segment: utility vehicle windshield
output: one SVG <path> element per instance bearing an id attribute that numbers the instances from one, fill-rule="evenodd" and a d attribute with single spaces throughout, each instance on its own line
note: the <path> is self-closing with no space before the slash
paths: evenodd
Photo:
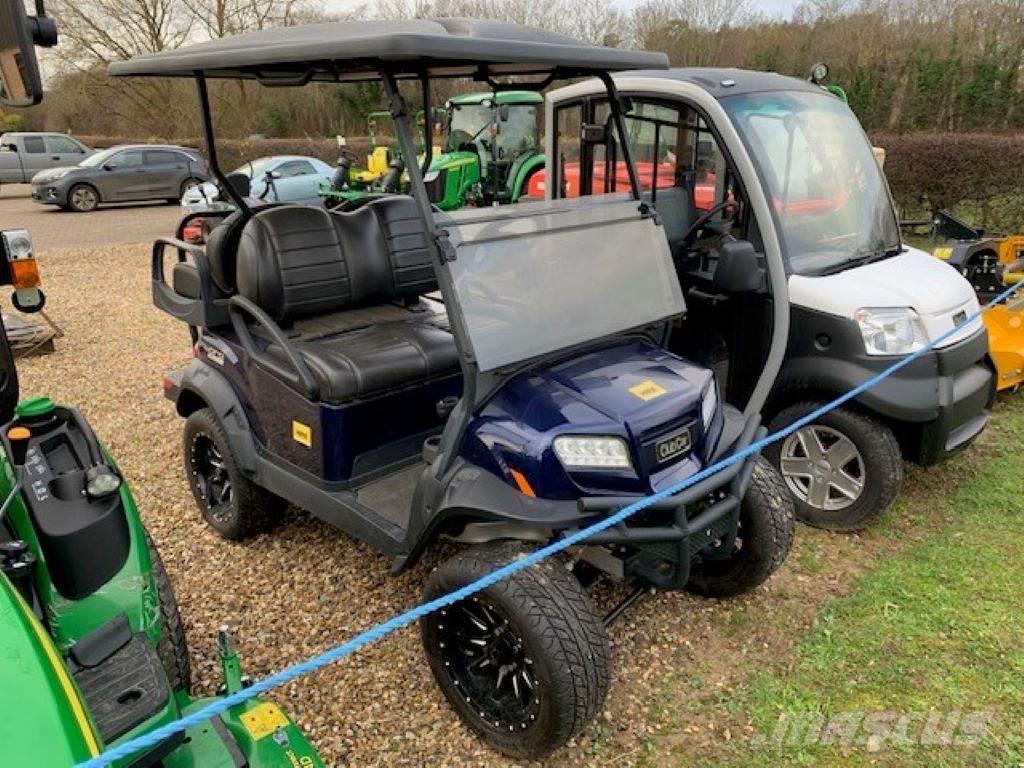
<path id="1" fill-rule="evenodd" d="M 793 273 L 811 275 L 830 274 L 898 253 L 901 245 L 898 225 L 885 180 L 858 121 L 845 103 L 826 92 L 782 92 L 736 95 L 722 100 L 756 165 L 778 225 L 788 267 Z"/>

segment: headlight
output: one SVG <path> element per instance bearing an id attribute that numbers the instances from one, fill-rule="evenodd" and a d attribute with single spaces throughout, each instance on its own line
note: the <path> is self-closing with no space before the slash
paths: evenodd
<path id="1" fill-rule="evenodd" d="M 701 409 L 701 416 L 703 428 L 705 433 L 708 431 L 717 409 L 718 405 L 718 391 L 716 382 L 713 377 L 711 382 L 704 392 Z"/>
<path id="2" fill-rule="evenodd" d="M 45 181 L 50 182 L 55 181 L 60 179 L 67 175 L 72 171 L 68 167 L 63 169 L 57 169 L 52 171 L 45 176 Z"/>
<path id="3" fill-rule="evenodd" d="M 553 445 L 555 453 L 566 469 L 593 469 L 606 468 L 627 469 L 632 466 L 627 445 L 621 438 L 605 436 L 562 436 L 555 438 Z"/>
<path id="4" fill-rule="evenodd" d="M 24 229 L 14 229 L 1 232 L 7 254 L 10 259 L 24 259 L 32 257 L 32 241 L 28 230 Z"/>
<path id="5" fill-rule="evenodd" d="M 867 353 L 873 355 L 892 355 L 913 353 L 928 344 L 923 324 L 915 311 L 909 308 L 861 308 L 853 316 L 861 331 Z"/>

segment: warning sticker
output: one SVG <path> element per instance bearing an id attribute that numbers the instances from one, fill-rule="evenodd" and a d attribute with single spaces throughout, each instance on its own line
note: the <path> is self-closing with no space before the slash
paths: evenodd
<path id="1" fill-rule="evenodd" d="M 668 391 L 652 380 L 646 380 L 638 384 L 629 388 L 629 392 L 638 398 L 644 401 L 648 401 L 656 398 L 666 393 Z"/>
<path id="2" fill-rule="evenodd" d="M 259 740 L 274 733 L 279 728 L 284 728 L 290 725 L 290 721 L 276 705 L 270 702 L 265 702 L 240 715 L 240 720 L 242 724 L 254 740 Z"/>
<path id="3" fill-rule="evenodd" d="M 312 431 L 310 426 L 293 420 L 292 425 L 292 436 L 294 440 L 308 448 L 312 446 Z"/>

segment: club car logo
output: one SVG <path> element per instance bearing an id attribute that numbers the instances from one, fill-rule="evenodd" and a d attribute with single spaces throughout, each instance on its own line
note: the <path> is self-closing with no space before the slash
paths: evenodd
<path id="1" fill-rule="evenodd" d="M 688 428 L 680 432 L 659 441 L 655 445 L 655 451 L 658 462 L 663 463 L 682 455 L 688 452 L 691 447 L 691 437 Z"/>

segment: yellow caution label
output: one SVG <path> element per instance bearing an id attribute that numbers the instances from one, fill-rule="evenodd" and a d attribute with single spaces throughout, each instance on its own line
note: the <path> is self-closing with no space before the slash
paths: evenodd
<path id="1" fill-rule="evenodd" d="M 937 258 L 948 261 L 952 255 L 952 247 L 938 247 L 934 249 L 933 254 Z"/>
<path id="2" fill-rule="evenodd" d="M 265 702 L 240 715 L 240 721 L 254 740 L 259 740 L 274 733 L 279 728 L 285 728 L 290 725 L 290 721 L 276 705 L 270 702 Z"/>
<path id="3" fill-rule="evenodd" d="M 644 401 L 648 401 L 656 398 L 666 393 L 668 391 L 652 380 L 646 380 L 636 385 L 629 388 L 629 392 L 638 398 Z"/>
<path id="4" fill-rule="evenodd" d="M 308 448 L 312 446 L 312 430 L 310 426 L 300 422 L 292 420 L 292 436 L 294 440 Z"/>

